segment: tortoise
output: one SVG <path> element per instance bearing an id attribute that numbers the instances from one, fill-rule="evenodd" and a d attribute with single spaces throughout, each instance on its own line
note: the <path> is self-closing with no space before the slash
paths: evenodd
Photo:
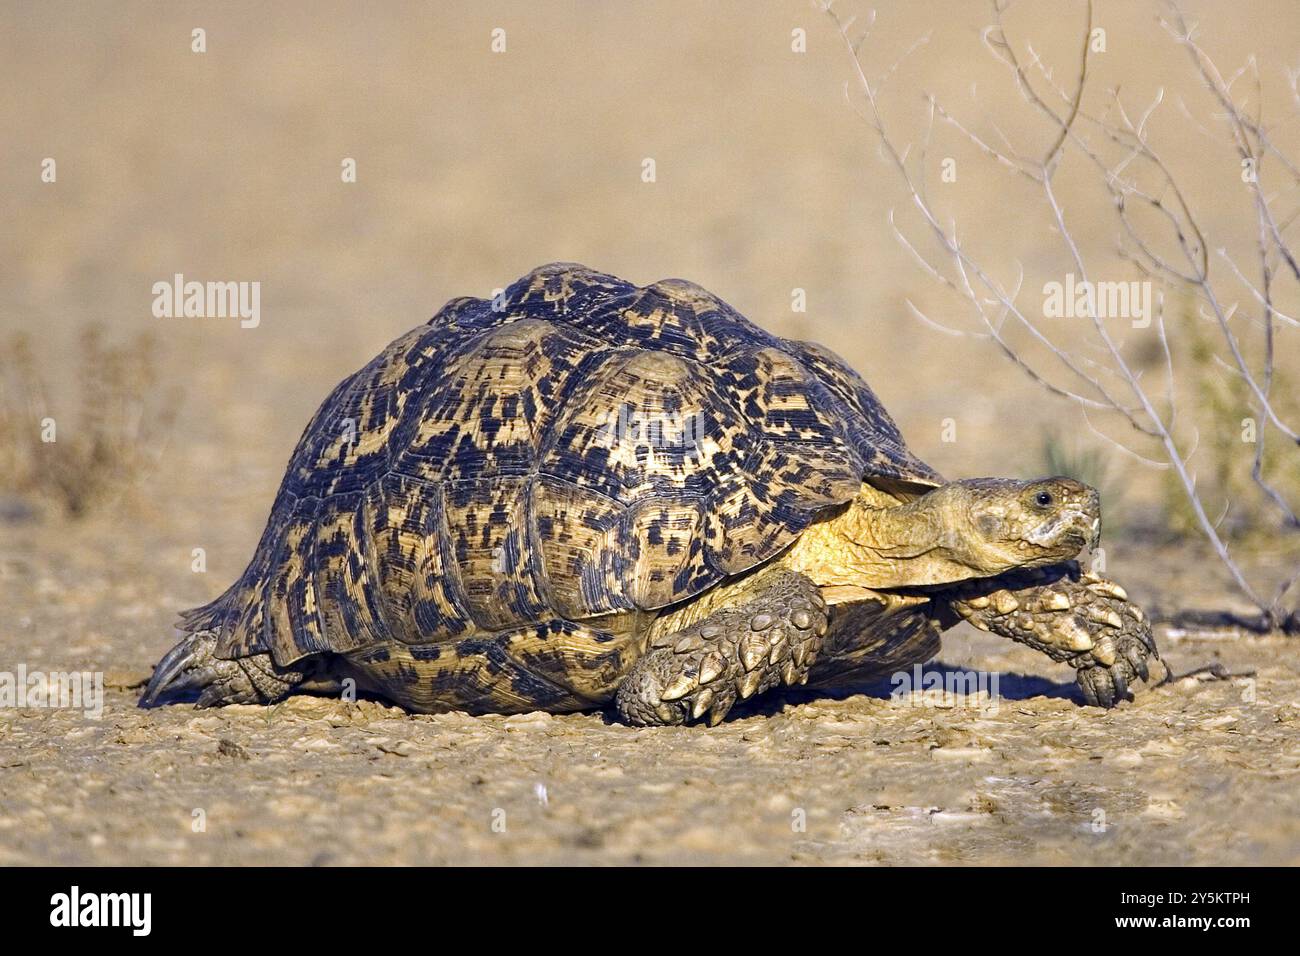
<path id="1" fill-rule="evenodd" d="M 275 701 L 294 691 L 367 690 L 415 712 L 565 712 L 609 706 L 633 725 L 717 724 L 737 702 L 781 686 L 846 687 L 867 684 L 936 656 L 941 631 L 963 620 L 1073 665 L 1086 703 L 1108 707 L 1124 699 L 1158 656 L 1147 620 L 1118 585 L 1081 568 L 1074 558 L 1100 534 L 1099 493 L 1071 478 L 946 480 L 912 453 L 871 388 L 844 361 L 820 345 L 770 335 L 699 285 L 672 278 L 641 287 L 574 263 L 553 263 L 534 270 L 491 299 L 458 297 L 332 390 L 295 449 L 255 554 L 241 577 L 213 602 L 182 614 L 183 639 L 159 663 L 140 701 L 143 706 L 197 696 L 198 706 Z"/>

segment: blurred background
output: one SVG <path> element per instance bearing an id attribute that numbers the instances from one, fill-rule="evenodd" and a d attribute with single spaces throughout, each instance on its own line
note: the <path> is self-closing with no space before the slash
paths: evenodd
<path id="1" fill-rule="evenodd" d="M 206 545 L 210 572 L 224 581 L 238 573 L 252 548 L 294 440 L 332 384 L 455 295 L 485 295 L 546 260 L 574 260 L 644 283 L 676 275 L 705 285 L 759 324 L 783 335 L 820 340 L 845 356 L 878 391 L 917 453 L 949 476 L 1070 471 L 1104 486 L 1110 529 L 1141 544 L 1185 534 L 1204 574 L 1217 574 L 1167 473 L 1144 468 L 1092 433 L 1073 404 L 1049 396 L 986 341 L 941 335 L 909 315 L 907 300 L 951 327 L 975 329 L 970 309 L 920 270 L 890 232 L 889 211 L 923 245 L 909 194 L 844 96 L 853 65 L 828 16 L 801 0 L 759 3 L 114 4 L 4 3 L 0 222 L 0 314 L 10 375 L 8 483 L 42 486 L 9 508 L 84 521 L 80 541 L 102 526 L 104 555 L 147 564 L 185 604 L 207 599 L 219 588 L 185 572 L 191 548 Z M 1116 85 L 1136 113 L 1164 88 L 1151 128 L 1212 238 L 1248 263 L 1256 238 L 1251 193 L 1240 182 L 1238 157 L 1188 59 L 1157 22 L 1161 3 L 1100 2 L 1094 22 L 1105 30 L 1105 52 L 1094 55 L 1088 107 L 1102 111 Z M 1039 156 L 1053 140 L 1053 126 L 1025 102 L 980 41 L 991 8 L 970 2 L 883 2 L 862 57 L 883 74 L 916 39 L 929 37 L 892 75 L 881 101 L 899 147 L 923 141 L 929 93 L 980 136 Z M 1071 270 L 1040 194 L 941 123 L 928 145 L 930 195 L 999 280 L 1011 284 L 1023 264 L 1027 308 L 1039 309 L 1041 283 Z M 1233 426 L 1199 434 L 1198 469 L 1212 514 L 1275 564 L 1283 546 L 1276 517 L 1247 503 L 1251 449 L 1236 436 L 1248 396 L 1215 359 L 1214 331 L 1172 293 L 1167 303 L 1183 398 Z M 1300 49 L 1300 12 L 1291 0 L 1186 4 L 1225 75 L 1255 54 L 1263 76 L 1259 93 L 1277 145 L 1296 154 L 1296 106 L 1285 81 Z M 1140 278 L 1116 253 L 1119 226 L 1095 171 L 1076 154 L 1063 164 L 1058 187 L 1072 230 L 1099 278 Z M 1039 55 L 1062 87 L 1073 84 L 1085 11 L 1080 3 L 1043 1 L 1012 6 L 1007 29 L 1022 56 Z M 179 273 L 189 279 L 261 283 L 261 325 L 247 330 L 232 318 L 154 318 L 152 285 Z M 55 470 L 21 461 L 34 416 L 58 420 L 67 460 Z M 1294 408 L 1295 329 L 1279 330 L 1276 401 Z M 1053 337 L 1085 349 L 1078 319 L 1046 321 Z M 1163 360 L 1150 335 L 1136 360 L 1158 372 Z M 125 390 L 120 425 L 104 424 L 115 389 Z M 1279 306 L 1296 313 L 1295 283 L 1278 286 Z M 869 8 L 842 2 L 836 9 L 865 26 Z M 112 493 L 119 478 L 96 472 L 132 472 L 130 495 Z M 936 165 L 955 159 L 956 181 L 942 182 Z M 1274 189 L 1285 198 L 1296 183 L 1281 170 Z M 804 290 L 806 312 L 792 310 L 793 290 Z M 53 158 L 57 179 L 42 181 L 43 162 Z M 1099 430 L 1131 439 L 1102 415 Z M 128 512 L 132 535 L 110 530 Z M 340 173 L 354 159 L 355 183 Z"/>

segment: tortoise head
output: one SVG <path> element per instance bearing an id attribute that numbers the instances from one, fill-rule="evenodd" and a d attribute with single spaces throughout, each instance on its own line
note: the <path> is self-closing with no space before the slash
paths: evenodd
<path id="1" fill-rule="evenodd" d="M 1031 480 L 997 479 L 975 479 L 953 482 L 928 493 L 914 503 L 931 512 L 927 517 L 938 526 L 941 547 L 950 559 L 974 571 L 976 576 L 996 574 L 1018 567 L 1035 567 L 1058 563 L 1074 557 L 1085 545 L 1096 547 L 1101 525 L 1099 492 L 1071 478 L 1057 476 Z"/>
<path id="2" fill-rule="evenodd" d="M 850 585 L 866 589 L 950 584 L 969 579 L 994 576 L 1013 569 L 1057 564 L 1073 557 L 1086 545 L 1095 546 L 1100 534 L 1100 507 L 1098 491 L 1071 478 L 1054 477 L 1031 480 L 985 478 L 957 481 L 934 488 L 903 503 L 867 482 L 849 507 L 803 533 L 783 561 L 822 586 Z"/>

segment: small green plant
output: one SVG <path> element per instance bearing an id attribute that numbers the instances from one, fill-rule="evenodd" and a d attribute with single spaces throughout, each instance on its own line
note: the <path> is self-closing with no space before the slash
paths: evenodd
<path id="1" fill-rule="evenodd" d="M 1109 462 L 1099 449 L 1067 444 L 1058 433 L 1048 431 L 1043 434 L 1041 454 L 1044 467 L 1046 473 L 1074 478 L 1101 490 L 1107 479 L 1109 470 Z"/>
<path id="2" fill-rule="evenodd" d="M 1189 399 L 1197 405 L 1200 420 L 1215 423 L 1199 433 L 1199 445 L 1189 463 L 1197 467 L 1198 487 L 1208 510 L 1218 519 L 1220 530 L 1226 537 L 1240 540 L 1259 535 L 1273 535 L 1288 518 L 1260 493 L 1253 476 L 1258 441 L 1264 439 L 1264 425 L 1255 419 L 1249 387 L 1241 377 L 1226 370 L 1217 357 L 1214 338 L 1187 305 L 1180 325 L 1186 330 L 1183 367 Z M 1300 475 L 1284 467 L 1286 453 L 1285 441 L 1274 434 L 1259 458 L 1262 477 L 1279 491 L 1285 500 L 1295 501 L 1300 493 Z M 1164 515 L 1169 532 L 1179 537 L 1199 535 L 1200 529 L 1184 489 L 1172 473 L 1166 473 L 1164 488 Z M 1280 416 L 1294 419 L 1300 411 L 1294 388 L 1282 370 L 1275 370 L 1269 399 Z"/>

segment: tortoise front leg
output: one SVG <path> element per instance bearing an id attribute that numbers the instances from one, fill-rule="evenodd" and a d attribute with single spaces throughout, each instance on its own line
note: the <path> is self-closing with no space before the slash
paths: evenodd
<path id="1" fill-rule="evenodd" d="M 1160 660 L 1148 622 L 1140 609 L 1129 601 L 1121 587 L 1090 572 L 1081 573 L 1075 562 L 1048 568 L 1017 571 L 987 580 L 957 586 L 948 592 L 953 622 L 962 618 L 980 629 L 1016 640 L 1077 668 L 1077 680 L 1088 704 L 1109 708 L 1122 699 L 1131 699 L 1130 686 L 1136 679 L 1149 680 L 1149 661 Z"/>
<path id="2" fill-rule="evenodd" d="M 720 722 L 737 699 L 745 699 L 781 684 L 805 683 L 827 630 L 827 609 L 816 585 L 799 573 L 782 570 L 765 574 L 752 600 L 718 610 L 685 629 L 656 636 L 645 654 L 634 664 L 617 691 L 616 704 L 621 717 L 634 726 L 685 724 L 706 715 L 710 726 Z"/>

